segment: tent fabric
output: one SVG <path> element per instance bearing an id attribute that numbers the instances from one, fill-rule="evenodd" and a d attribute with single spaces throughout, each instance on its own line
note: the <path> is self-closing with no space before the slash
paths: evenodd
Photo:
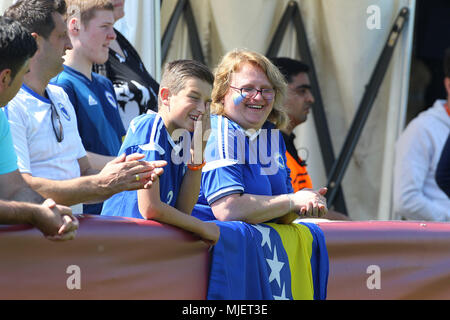
<path id="1" fill-rule="evenodd" d="M 161 68 L 160 61 L 160 43 L 156 40 L 160 40 L 159 17 L 160 14 L 158 1 L 127 0 L 124 7 L 125 15 L 123 18 L 116 22 L 115 27 L 124 34 L 127 39 L 136 47 L 137 51 L 141 53 L 141 58 L 147 69 L 154 78 L 159 80 Z"/>
<path id="2" fill-rule="evenodd" d="M 12 5 L 14 1 L 12 0 L 2 0 L 0 3 L 0 13 L 3 14 L 3 13 L 8 7 Z"/>
<path id="3" fill-rule="evenodd" d="M 207 299 L 208 277 L 210 263 L 208 246 L 185 231 L 151 221 L 83 215 L 79 216 L 80 226 L 75 240 L 59 243 L 46 240 L 38 230 L 27 226 L 0 226 L 0 299 L 60 299 L 64 300 L 91 299 L 179 299 L 188 300 Z M 399 221 L 360 221 L 342 222 L 318 220 L 317 224 L 323 233 L 329 257 L 329 275 L 326 295 L 328 300 L 387 299 L 450 299 L 450 223 Z M 77 265 L 80 272 L 80 289 L 68 289 L 73 283 Z"/>

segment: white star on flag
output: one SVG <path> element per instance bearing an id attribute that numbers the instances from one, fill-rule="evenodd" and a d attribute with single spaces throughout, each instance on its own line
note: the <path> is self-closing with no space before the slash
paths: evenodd
<path id="1" fill-rule="evenodd" d="M 285 263 L 279 261 L 277 255 L 276 247 L 274 247 L 274 256 L 273 260 L 269 259 L 266 259 L 266 260 L 270 267 L 271 271 L 269 278 L 269 283 L 273 281 L 274 280 L 276 280 L 281 289 L 280 272 L 283 267 Z"/>
<path id="2" fill-rule="evenodd" d="M 270 228 L 264 227 L 260 225 L 254 225 L 255 228 L 260 232 L 262 236 L 261 247 L 262 247 L 267 243 L 269 247 L 270 252 L 271 251 L 271 247 L 270 232 L 271 231 Z"/>
<path id="3" fill-rule="evenodd" d="M 290 299 L 286 297 L 285 290 L 285 284 L 283 284 L 283 286 L 281 296 L 275 296 L 275 295 L 273 296 L 274 300 L 290 300 Z"/>

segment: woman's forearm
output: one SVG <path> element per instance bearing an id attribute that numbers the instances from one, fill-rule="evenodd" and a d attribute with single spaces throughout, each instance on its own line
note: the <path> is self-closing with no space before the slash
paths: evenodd
<path id="1" fill-rule="evenodd" d="M 214 214 L 217 219 L 223 221 L 228 221 L 237 220 L 255 224 L 264 222 L 281 217 L 294 210 L 292 202 L 288 195 L 268 196 L 245 194 L 234 194 L 218 200 L 211 205 Z"/>

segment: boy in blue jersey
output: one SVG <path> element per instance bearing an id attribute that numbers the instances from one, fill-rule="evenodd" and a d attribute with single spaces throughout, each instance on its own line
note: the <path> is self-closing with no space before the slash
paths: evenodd
<path id="1" fill-rule="evenodd" d="M 66 17 L 69 36 L 74 49 L 66 51 L 64 70 L 52 80 L 52 83 L 62 87 L 67 94 L 76 112 L 78 130 L 89 159 L 93 167 L 99 170 L 116 156 L 120 148 L 125 131 L 120 115 L 113 85 L 110 80 L 91 71 L 93 64 L 104 64 L 108 58 L 108 45 L 116 36 L 113 29 L 114 19 L 112 3 L 108 0 L 66 0 L 68 10 Z M 101 210 L 101 203 L 93 205 L 84 205 L 84 212 L 99 214 Z"/>
<path id="2" fill-rule="evenodd" d="M 204 241 L 215 244 L 219 236 L 219 228 L 213 223 L 204 222 L 191 216 L 191 212 L 198 198 L 202 170 L 204 163 L 202 156 L 206 140 L 202 136 L 202 132 L 207 133 L 209 129 L 209 111 L 211 91 L 214 79 L 207 67 L 200 63 L 192 60 L 179 60 L 166 64 L 160 87 L 158 113 L 142 115 L 132 120 L 123 144 L 119 153 L 132 154 L 138 152 L 144 154 L 147 161 L 160 160 L 165 160 L 168 164 L 160 178 L 153 183 L 152 190 L 123 192 L 112 197 L 104 203 L 102 215 L 111 215 L 137 218 L 152 219 L 179 227 L 199 235 Z M 191 144 L 191 133 L 195 142 Z"/>
<path id="3" fill-rule="evenodd" d="M 79 132 L 86 150 L 91 153 L 107 156 L 115 156 L 119 150 L 125 130 L 121 121 L 113 85 L 107 78 L 91 72 L 93 63 L 104 63 L 108 57 L 108 44 L 116 37 L 113 27 L 114 20 L 112 3 L 108 0 L 88 0 L 84 1 L 76 0 L 67 0 L 68 11 L 66 17 L 68 32 L 73 48 L 66 52 L 64 70 L 58 76 L 53 79 L 54 83 L 64 88 L 76 110 Z"/>

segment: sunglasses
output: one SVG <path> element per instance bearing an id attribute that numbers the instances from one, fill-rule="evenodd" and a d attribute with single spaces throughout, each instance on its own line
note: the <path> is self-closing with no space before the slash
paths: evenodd
<path id="1" fill-rule="evenodd" d="M 64 134 L 63 127 L 61 121 L 60 116 L 57 111 L 55 106 L 54 105 L 52 101 L 51 103 L 51 120 L 54 132 L 58 143 L 62 142 L 64 138 Z"/>

